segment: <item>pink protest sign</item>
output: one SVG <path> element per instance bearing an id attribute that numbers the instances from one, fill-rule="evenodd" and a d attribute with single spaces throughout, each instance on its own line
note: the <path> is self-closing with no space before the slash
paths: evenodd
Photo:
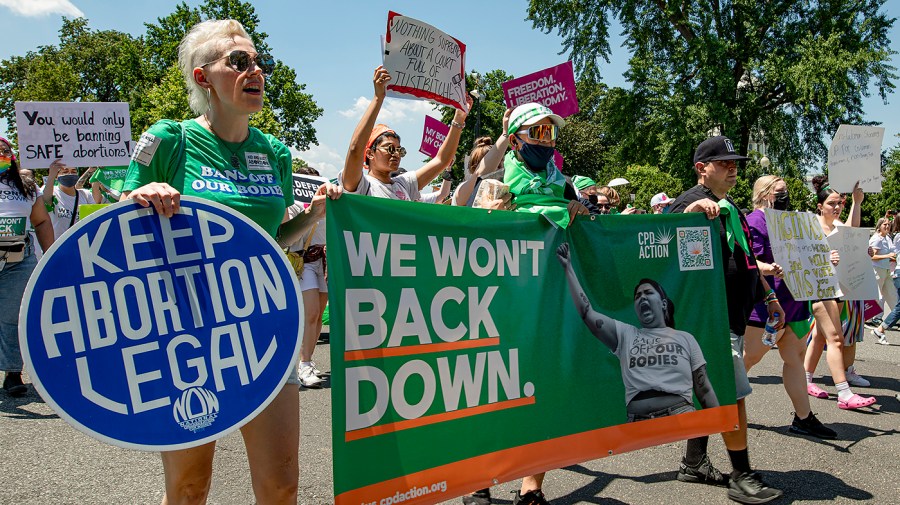
<path id="1" fill-rule="evenodd" d="M 502 86 L 507 107 L 513 108 L 524 103 L 537 102 L 547 106 L 555 113 L 563 117 L 567 117 L 579 112 L 573 68 L 571 60 L 562 64 L 537 72 L 505 82 Z"/>
<path id="2" fill-rule="evenodd" d="M 561 154 L 556 150 L 554 150 L 554 153 L 553 158 L 557 168 L 561 170 L 563 167 L 564 160 Z"/>
<path id="3" fill-rule="evenodd" d="M 434 118 L 426 115 L 425 118 L 422 142 L 419 151 L 424 154 L 433 158 L 436 156 L 439 149 L 449 132 L 449 126 Z"/>

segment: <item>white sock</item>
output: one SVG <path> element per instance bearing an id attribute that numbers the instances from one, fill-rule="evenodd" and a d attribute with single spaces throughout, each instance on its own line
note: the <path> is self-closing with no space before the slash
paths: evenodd
<path id="1" fill-rule="evenodd" d="M 312 361 L 301 361 L 300 365 L 302 369 L 303 368 L 311 367 L 312 365 Z"/>
<path id="2" fill-rule="evenodd" d="M 835 384 L 838 393 L 838 399 L 841 401 L 846 401 L 854 395 L 847 381 L 845 381 Z"/>
<path id="3" fill-rule="evenodd" d="M 806 377 L 806 380 L 808 384 L 813 384 L 813 373 L 811 372 L 807 372 L 805 373 Z"/>

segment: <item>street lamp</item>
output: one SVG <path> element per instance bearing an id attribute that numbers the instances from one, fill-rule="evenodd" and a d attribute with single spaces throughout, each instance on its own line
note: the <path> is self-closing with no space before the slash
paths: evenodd
<path id="1" fill-rule="evenodd" d="M 476 109 L 476 122 L 474 132 L 474 138 L 476 139 L 480 136 L 481 122 L 481 110 L 480 103 L 483 97 L 481 89 L 483 82 L 481 76 L 478 72 L 473 70 L 470 75 L 475 84 L 475 88 L 470 93 L 475 100 L 474 106 Z"/>

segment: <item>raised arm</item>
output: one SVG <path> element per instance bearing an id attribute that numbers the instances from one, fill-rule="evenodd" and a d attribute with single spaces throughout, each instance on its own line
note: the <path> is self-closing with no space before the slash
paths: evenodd
<path id="1" fill-rule="evenodd" d="M 509 119 L 512 109 L 506 109 L 503 117 L 502 124 L 503 131 L 491 149 L 483 156 L 478 165 L 473 171 L 473 175 L 460 184 L 456 189 L 455 198 L 458 205 L 465 205 L 472 193 L 478 178 L 483 177 L 487 174 L 494 172 L 508 149 L 509 143 L 507 132 Z"/>
<path id="2" fill-rule="evenodd" d="M 437 153 L 436 156 L 416 171 L 416 175 L 418 184 L 418 189 L 421 190 L 437 177 L 437 176 L 450 162 L 455 155 L 464 123 L 468 113 L 457 109 L 454 116 L 449 133 Z M 471 110 L 473 100 L 467 93 L 466 97 L 469 110 Z"/>
<path id="3" fill-rule="evenodd" d="M 569 290 L 576 307 L 584 322 L 595 337 L 612 351 L 616 351 L 618 343 L 615 327 L 615 320 L 593 309 L 587 296 L 583 290 L 571 264 L 571 258 L 569 252 L 569 247 L 568 243 L 562 243 L 557 250 L 557 258 L 564 268 Z"/>
<path id="4" fill-rule="evenodd" d="M 283 247 L 287 247 L 299 241 L 305 234 L 311 230 L 313 225 L 319 221 L 325 214 L 325 207 L 326 199 L 338 199 L 342 194 L 342 187 L 327 182 L 318 188 L 309 207 L 303 212 L 301 212 L 283 222 L 279 229 L 278 233 L 277 242 Z M 285 216 L 288 217 L 288 210 L 285 210 Z"/>
<path id="5" fill-rule="evenodd" d="M 692 372 L 693 382 L 693 390 L 700 404 L 704 408 L 718 407 L 719 403 L 716 396 L 707 374 L 706 365 L 703 365 Z"/>
<path id="6" fill-rule="evenodd" d="M 382 66 L 378 66 L 375 70 L 373 78 L 374 90 L 374 96 L 353 133 L 345 160 L 341 181 L 344 188 L 351 192 L 356 190 L 363 175 L 363 167 L 366 154 L 366 144 L 375 124 L 376 119 L 384 101 L 387 83 L 391 79 L 388 71 Z"/>
<path id="7" fill-rule="evenodd" d="M 861 220 L 861 204 L 864 198 L 863 190 L 859 186 L 859 181 L 857 181 L 852 192 L 852 203 L 847 224 L 854 227 L 859 227 Z"/>
<path id="8" fill-rule="evenodd" d="M 47 183 L 45 184 L 42 196 L 43 201 L 46 205 L 50 205 L 52 202 L 54 194 L 54 186 L 59 172 L 61 168 L 65 167 L 64 163 L 62 163 L 62 158 L 53 161 L 49 167 Z"/>

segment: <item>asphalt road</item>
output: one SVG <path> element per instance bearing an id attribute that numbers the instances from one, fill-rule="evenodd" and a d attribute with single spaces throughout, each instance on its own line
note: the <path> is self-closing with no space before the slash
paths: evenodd
<path id="1" fill-rule="evenodd" d="M 748 399 L 751 462 L 770 484 L 785 490 L 785 497 L 773 503 L 900 504 L 900 372 L 900 332 L 889 332 L 889 339 L 899 345 L 879 346 L 867 331 L 867 340 L 859 345 L 857 370 L 872 381 L 872 388 L 856 388 L 858 392 L 878 397 L 875 408 L 861 412 L 838 410 L 834 397 L 828 400 L 810 399 L 819 419 L 839 432 L 839 441 L 822 441 L 789 434 L 792 407 L 780 383 L 781 363 L 776 352 L 771 352 L 751 373 L 754 392 Z M 0 446 L 2 450 L 0 504 L 128 504 L 159 503 L 162 497 L 163 473 L 159 455 L 115 448 L 89 438 L 62 422 L 32 389 L 26 397 L 13 400 L 0 391 Z M 605 504 L 656 504 L 689 503 L 693 505 L 730 503 L 724 489 L 677 482 L 674 476 L 684 443 L 675 443 L 588 462 L 549 473 L 543 488 L 555 505 L 582 503 Z M 329 389 L 301 390 L 300 500 L 303 505 L 333 503 L 330 440 L 331 419 Z M 218 442 L 210 504 L 253 504 L 243 442 L 237 433 Z M 710 445 L 711 460 L 722 470 L 731 469 L 720 437 L 712 437 Z M 517 482 L 494 486 L 495 503 L 511 503 L 511 490 L 517 489 Z M 322 369 L 328 370 L 328 344 L 320 344 L 315 356 Z M 825 363 L 820 363 L 818 374 L 826 373 Z M 834 393 L 828 378 L 824 380 L 827 389 Z M 461 503 L 456 499 L 445 503 Z"/>

